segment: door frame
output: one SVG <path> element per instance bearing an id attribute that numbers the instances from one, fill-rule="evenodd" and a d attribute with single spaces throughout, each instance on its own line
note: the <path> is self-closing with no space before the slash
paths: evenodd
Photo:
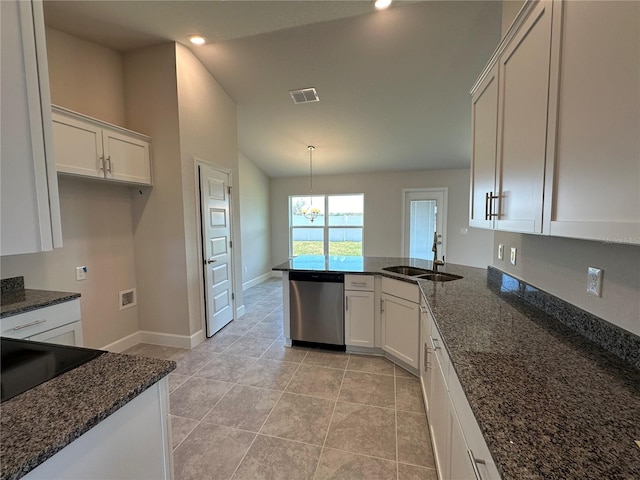
<path id="1" fill-rule="evenodd" d="M 230 241 L 232 242 L 230 267 L 232 296 L 231 305 L 233 312 L 233 321 L 238 318 L 238 311 L 236 305 L 237 300 L 235 267 L 236 263 L 235 255 L 236 241 L 234 233 L 234 225 L 233 214 L 234 210 L 232 196 L 234 194 L 233 175 L 232 170 L 206 161 L 194 156 L 194 167 L 196 220 L 198 231 L 197 239 L 199 291 L 200 303 L 202 308 L 201 323 L 205 338 L 211 338 L 207 336 L 207 323 L 208 307 L 206 293 L 206 274 L 204 266 L 204 262 L 203 221 L 202 203 L 200 187 L 200 166 L 205 166 L 214 169 L 229 176 L 229 182 L 228 186 L 232 189 L 229 195 L 229 211 Z"/>
<path id="2" fill-rule="evenodd" d="M 402 188 L 401 215 L 401 256 L 406 257 L 408 253 L 405 248 L 405 241 L 406 223 L 408 220 L 406 217 L 406 197 L 408 193 L 423 192 L 443 192 L 443 208 L 445 213 L 442 217 L 442 223 L 443 237 L 442 248 L 439 256 L 446 255 L 447 228 L 448 206 L 448 187 L 416 187 L 414 188 Z"/>

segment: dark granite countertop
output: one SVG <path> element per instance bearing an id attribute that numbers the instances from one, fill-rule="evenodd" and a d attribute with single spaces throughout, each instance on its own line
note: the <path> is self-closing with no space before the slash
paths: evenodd
<path id="1" fill-rule="evenodd" d="M 464 279 L 445 283 L 420 281 L 420 287 L 429 304 L 460 381 L 498 468 L 504 480 L 548 479 L 640 479 L 640 450 L 634 441 L 640 439 L 640 371 L 516 295 L 518 281 L 507 276 L 496 287 L 487 282 L 487 270 L 449 265 L 448 272 L 464 275 Z"/>
<path id="2" fill-rule="evenodd" d="M 87 363 L 7 401 L 0 406 L 0 460 L 0 480 L 15 480 L 22 477 L 113 413 L 175 369 L 175 362 L 112 353 L 108 352 Z"/>
<path id="3" fill-rule="evenodd" d="M 412 259 L 373 257 L 334 260 L 323 257 L 297 257 L 274 268 L 281 271 L 322 270 L 348 273 L 377 274 L 418 283 L 433 313 L 455 370 L 497 466 L 504 480 L 551 479 L 640 480 L 640 449 L 634 442 L 640 439 L 640 371 L 543 311 L 533 306 L 515 293 L 519 289 L 534 298 L 541 293 L 529 285 L 525 288 L 516 280 L 508 276 L 498 285 L 488 282 L 487 270 L 448 264 L 440 271 L 461 275 L 464 279 L 448 282 L 417 280 L 383 271 L 383 266 L 410 265 L 431 268 L 431 262 Z M 624 345 L 637 351 L 628 352 L 627 358 L 638 359 L 637 337 L 629 334 L 633 339 Z M 575 315 L 567 310 L 560 309 L 560 315 Z"/>
<path id="4" fill-rule="evenodd" d="M 318 256 L 307 255 L 295 257 L 272 268 L 273 271 L 320 271 L 353 274 L 372 274 L 381 275 L 400 280 L 416 283 L 416 281 L 407 276 L 396 274 L 383 270 L 383 268 L 391 266 L 413 266 L 428 269 L 432 269 L 432 262 L 426 260 L 413 258 L 391 257 L 329 256 Z M 446 272 L 446 266 L 439 269 Z"/>
<path id="5" fill-rule="evenodd" d="M 14 315 L 54 305 L 72 300 L 81 296 L 79 293 L 51 291 L 28 289 L 4 292 L 3 291 L 0 304 L 0 318 L 8 317 Z"/>

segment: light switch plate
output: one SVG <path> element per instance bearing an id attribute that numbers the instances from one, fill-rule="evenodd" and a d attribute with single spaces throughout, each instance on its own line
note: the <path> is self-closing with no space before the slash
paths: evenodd
<path id="1" fill-rule="evenodd" d="M 499 244 L 498 247 L 498 258 L 499 260 L 503 260 L 504 258 L 504 244 Z"/>
<path id="2" fill-rule="evenodd" d="M 516 265 L 517 249 L 516 247 L 511 247 L 510 258 L 510 263 L 515 266 Z"/>

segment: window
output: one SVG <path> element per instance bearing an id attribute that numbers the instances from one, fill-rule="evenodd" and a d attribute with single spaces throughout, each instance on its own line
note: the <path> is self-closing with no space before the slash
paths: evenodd
<path id="1" fill-rule="evenodd" d="M 289 214 L 290 222 L 290 256 L 308 255 L 363 256 L 363 194 L 340 195 L 290 196 Z M 317 217 L 312 221 L 304 215 L 312 211 L 317 213 Z"/>

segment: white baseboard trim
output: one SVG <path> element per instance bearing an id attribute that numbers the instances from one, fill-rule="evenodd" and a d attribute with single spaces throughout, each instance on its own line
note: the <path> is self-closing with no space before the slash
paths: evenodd
<path id="1" fill-rule="evenodd" d="M 118 340 L 102 347 L 100 349 L 115 353 L 120 353 L 136 345 L 141 342 L 140 337 L 140 331 L 137 331 Z"/>
<path id="2" fill-rule="evenodd" d="M 268 272 L 266 273 L 261 275 L 253 279 L 243 283 L 242 286 L 243 290 L 245 290 L 252 287 L 257 285 L 275 276 L 280 276 L 278 275 L 273 275 L 281 272 Z"/>
<path id="3" fill-rule="evenodd" d="M 245 306 L 244 305 L 240 305 L 242 306 L 237 307 L 236 312 L 236 318 L 239 318 L 243 316 L 246 312 Z"/>
<path id="4" fill-rule="evenodd" d="M 147 331 L 138 331 L 119 340 L 111 343 L 100 349 L 116 353 L 120 353 L 140 343 L 144 343 L 190 349 L 196 346 L 205 340 L 206 336 L 204 330 L 200 330 L 190 336 Z"/>

